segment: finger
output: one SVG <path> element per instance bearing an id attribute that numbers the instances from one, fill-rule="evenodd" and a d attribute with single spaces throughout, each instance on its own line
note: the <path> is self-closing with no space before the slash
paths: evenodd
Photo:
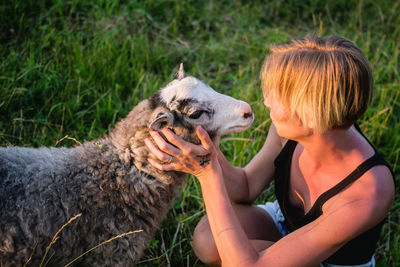
<path id="1" fill-rule="evenodd" d="M 148 148 L 159 160 L 170 163 L 176 161 L 176 159 L 170 155 L 167 154 L 163 152 L 148 138 L 146 138 L 145 141 L 145 143 Z"/>
<path id="2" fill-rule="evenodd" d="M 208 154 L 209 152 L 205 150 L 202 146 L 191 143 L 186 141 L 174 133 L 169 129 L 168 128 L 164 128 L 161 132 L 163 133 L 168 140 L 170 142 L 177 147 L 182 151 L 184 151 L 189 154 L 202 155 Z"/>
<path id="3" fill-rule="evenodd" d="M 174 166 L 173 164 L 161 164 L 158 162 L 150 158 L 148 158 L 148 162 L 153 166 L 158 169 L 162 171 L 177 171 Z"/>
<path id="4" fill-rule="evenodd" d="M 206 131 L 200 126 L 199 126 L 197 127 L 196 128 L 196 133 L 200 140 L 202 145 L 207 151 L 212 152 L 210 151 L 215 151 L 215 147 L 211 139 Z"/>
<path id="5" fill-rule="evenodd" d="M 162 138 L 160 134 L 159 133 L 154 131 L 150 131 L 150 135 L 151 135 L 154 141 L 160 150 L 170 155 L 177 156 L 182 154 L 180 149 L 170 144 Z"/>
<path id="6" fill-rule="evenodd" d="M 191 143 L 184 140 L 179 136 L 166 127 L 161 130 L 161 131 L 170 143 L 171 143 L 179 148 L 187 146 L 191 144 Z"/>

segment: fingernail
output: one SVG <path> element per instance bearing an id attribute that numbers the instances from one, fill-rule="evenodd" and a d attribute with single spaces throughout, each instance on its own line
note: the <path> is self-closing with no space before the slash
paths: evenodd
<path id="1" fill-rule="evenodd" d="M 197 126 L 197 130 L 199 133 L 204 134 L 205 130 L 200 126 Z"/>

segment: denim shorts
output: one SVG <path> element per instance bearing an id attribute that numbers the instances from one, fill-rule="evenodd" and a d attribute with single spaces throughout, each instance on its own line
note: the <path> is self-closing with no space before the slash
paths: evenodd
<path id="1" fill-rule="evenodd" d="M 263 209 L 270 215 L 282 237 L 283 237 L 289 234 L 289 232 L 285 222 L 285 219 L 281 211 L 279 204 L 277 200 L 273 201 L 275 202 L 267 202 L 263 205 L 256 205 L 259 207 Z"/>
<path id="2" fill-rule="evenodd" d="M 279 204 L 277 200 L 273 201 L 275 202 L 267 202 L 263 205 L 256 205 L 266 211 L 270 216 L 273 220 L 276 226 L 282 237 L 283 237 L 289 234 L 289 231 L 285 222 L 285 219 L 281 211 Z M 324 262 L 320 264 L 320 267 L 375 267 L 375 260 L 374 256 L 373 256 L 370 261 L 364 264 L 356 265 L 338 265 L 327 263 Z"/>

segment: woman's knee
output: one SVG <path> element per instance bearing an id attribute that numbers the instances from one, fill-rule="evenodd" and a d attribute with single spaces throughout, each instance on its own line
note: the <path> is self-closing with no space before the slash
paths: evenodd
<path id="1" fill-rule="evenodd" d="M 261 246 L 257 246 L 258 249 L 263 250 L 260 248 L 266 248 L 267 245 L 271 245 L 269 241 L 276 241 L 281 238 L 281 236 L 274 222 L 269 214 L 262 209 L 256 206 L 238 204 L 234 204 L 233 208 L 247 236 L 251 240 L 257 240 L 257 244 L 259 245 L 261 241 L 265 241 Z M 211 230 L 207 216 L 204 216 L 197 225 L 193 234 L 193 238 L 192 247 L 197 257 L 203 262 L 209 264 L 219 264 L 220 258 L 215 243 Z"/>
<path id="2" fill-rule="evenodd" d="M 208 220 L 207 216 L 204 216 L 200 221 L 196 227 L 194 231 L 193 236 L 192 246 L 194 251 L 196 255 L 203 263 L 210 264 L 218 264 L 220 261 L 219 255 L 217 250 Z"/>

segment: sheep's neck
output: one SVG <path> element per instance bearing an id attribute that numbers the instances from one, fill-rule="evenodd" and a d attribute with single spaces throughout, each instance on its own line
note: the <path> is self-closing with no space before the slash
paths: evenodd
<path id="1" fill-rule="evenodd" d="M 149 157 L 154 158 L 154 156 L 148 149 L 144 142 L 146 138 L 150 137 L 148 127 L 153 110 L 149 109 L 148 101 L 144 100 L 137 105 L 128 115 L 126 118 L 117 123 L 115 129 L 110 134 L 110 139 L 118 154 L 121 160 L 127 164 L 133 164 L 140 170 L 167 182 L 168 183 L 172 182 L 171 179 L 181 179 L 185 176 L 181 173 L 173 172 L 164 172 L 154 168 L 148 161 Z"/>

